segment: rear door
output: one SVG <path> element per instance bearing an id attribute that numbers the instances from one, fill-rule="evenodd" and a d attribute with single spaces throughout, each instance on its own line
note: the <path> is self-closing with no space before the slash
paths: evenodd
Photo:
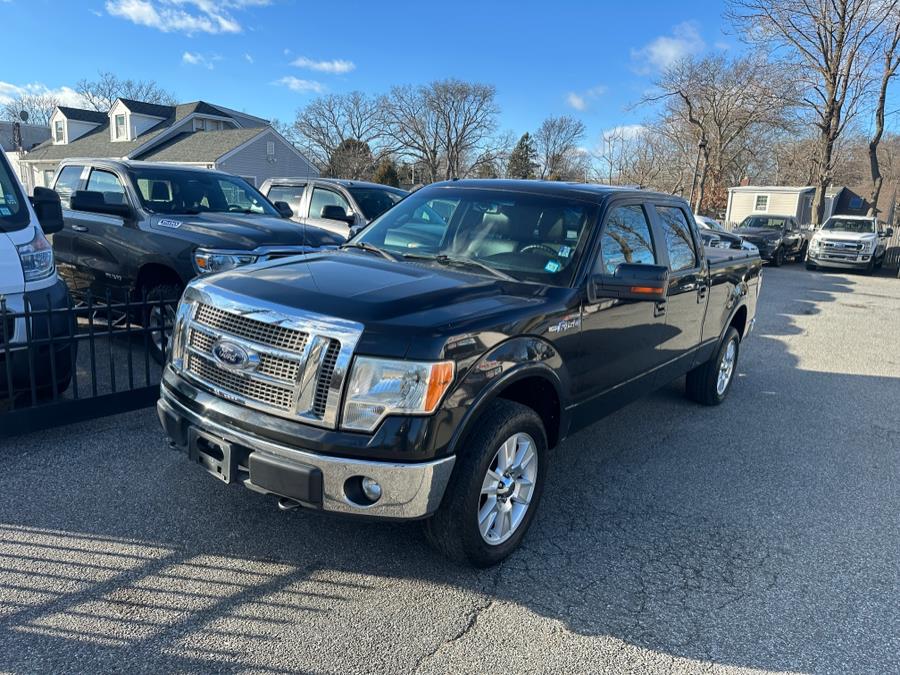
<path id="1" fill-rule="evenodd" d="M 125 219 L 119 216 L 93 213 L 71 210 L 66 222 L 74 232 L 72 240 L 72 259 L 76 274 L 76 290 L 85 291 L 89 289 L 103 299 L 108 290 L 114 299 L 121 301 L 131 282 L 124 270 L 130 266 L 128 256 L 134 254 L 135 248 L 131 243 L 137 231 L 127 225 Z M 123 179 L 110 169 L 91 167 L 84 190 L 102 192 L 106 203 L 126 204 L 134 208 L 125 189 Z"/>
<path id="2" fill-rule="evenodd" d="M 690 217 L 685 209 L 677 204 L 656 203 L 653 207 L 656 226 L 670 273 L 668 293 L 665 303 L 665 312 L 667 331 L 666 339 L 660 346 L 664 368 L 660 370 L 659 386 L 691 369 L 694 351 L 700 344 L 708 290 L 707 283 L 708 279 L 704 269 L 705 261 L 695 236 L 695 230 L 690 223 Z"/>
<path id="3" fill-rule="evenodd" d="M 337 205 L 344 209 L 345 213 L 352 216 L 353 211 L 348 200 L 337 190 L 313 184 L 310 191 L 309 200 L 309 212 L 305 222 L 310 225 L 331 231 L 343 237 L 348 238 L 350 231 L 350 225 L 346 222 L 322 218 L 321 214 L 324 207 L 330 205 Z"/>

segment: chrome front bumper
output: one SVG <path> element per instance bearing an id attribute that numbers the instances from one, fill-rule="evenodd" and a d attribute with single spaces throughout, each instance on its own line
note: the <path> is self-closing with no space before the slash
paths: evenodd
<path id="1" fill-rule="evenodd" d="M 322 475 L 322 495 L 321 508 L 326 511 L 365 516 L 399 519 L 414 519 L 428 516 L 438 508 L 451 475 L 456 456 L 420 463 L 401 463 L 347 459 L 322 455 L 286 446 L 207 419 L 184 406 L 167 389 L 163 383 L 157 409 L 164 428 L 173 420 L 186 425 L 205 438 L 217 439 L 253 453 L 259 453 L 268 461 L 305 469 L 318 469 Z M 351 498 L 347 491 L 348 481 L 362 476 L 372 478 L 382 487 L 382 496 L 374 504 L 361 504 Z M 196 389 L 192 396 L 193 402 L 204 407 L 229 407 L 233 405 Z M 246 477 L 241 480 L 247 488 L 279 496 L 287 496 L 254 484 L 251 466 L 242 466 L 239 473 Z M 174 447 L 184 452 L 190 452 L 188 447 L 171 439 Z"/>
<path id="2" fill-rule="evenodd" d="M 864 269 L 869 265 L 873 255 L 846 257 L 831 256 L 817 252 L 815 253 L 808 252 L 807 259 L 816 265 L 822 267 L 829 267 L 841 269 Z"/>

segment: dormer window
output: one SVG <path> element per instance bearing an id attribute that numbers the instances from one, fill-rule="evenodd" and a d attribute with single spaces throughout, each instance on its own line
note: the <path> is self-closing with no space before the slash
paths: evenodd
<path id="1" fill-rule="evenodd" d="M 65 143 L 65 122 L 61 120 L 56 120 L 54 126 L 54 143 Z"/>
<path id="2" fill-rule="evenodd" d="M 127 140 L 126 114 L 117 114 L 114 119 L 115 127 L 115 140 Z"/>

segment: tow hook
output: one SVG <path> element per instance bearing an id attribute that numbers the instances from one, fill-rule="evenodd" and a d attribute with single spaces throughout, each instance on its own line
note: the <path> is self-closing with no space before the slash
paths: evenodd
<path id="1" fill-rule="evenodd" d="M 277 502 L 279 510 L 286 512 L 295 510 L 301 507 L 301 505 L 299 502 L 292 500 L 288 498 L 280 497 Z"/>

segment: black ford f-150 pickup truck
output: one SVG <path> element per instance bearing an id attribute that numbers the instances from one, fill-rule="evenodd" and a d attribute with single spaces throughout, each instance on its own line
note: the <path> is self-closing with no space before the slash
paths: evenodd
<path id="1" fill-rule="evenodd" d="M 229 269 L 243 264 L 294 255 L 327 246 L 337 246 L 345 239 L 320 228 L 292 222 L 288 204 L 273 204 L 243 179 L 216 171 L 158 163 L 95 159 L 68 159 L 58 167 L 54 185 L 62 201 L 65 226 L 52 240 L 61 275 L 76 295 L 90 291 L 100 300 L 108 293 L 114 301 L 139 300 L 144 294 L 150 300 L 177 300 L 187 282 L 196 276 Z M 161 357 L 165 331 L 153 332 L 150 348 L 155 357 Z M 152 326 L 169 325 L 174 319 L 174 309 L 169 317 L 147 316 L 144 321 Z M 160 302 L 147 311 L 160 314 L 166 305 Z"/>
<path id="2" fill-rule="evenodd" d="M 556 183 L 487 180 L 447 182 L 424 188 L 397 204 L 339 250 L 263 264 L 196 280 L 187 287 L 179 309 L 158 405 L 159 416 L 171 443 L 220 479 L 279 497 L 285 509 L 299 505 L 348 514 L 424 520 L 429 541 L 450 557 L 484 567 L 502 560 L 520 543 L 537 508 L 550 461 L 564 461 L 548 452 L 565 437 L 647 392 L 685 374 L 689 397 L 710 406 L 723 402 L 735 378 L 741 342 L 753 327 L 762 265 L 756 251 L 704 249 L 687 203 L 678 198 L 636 190 Z"/>

